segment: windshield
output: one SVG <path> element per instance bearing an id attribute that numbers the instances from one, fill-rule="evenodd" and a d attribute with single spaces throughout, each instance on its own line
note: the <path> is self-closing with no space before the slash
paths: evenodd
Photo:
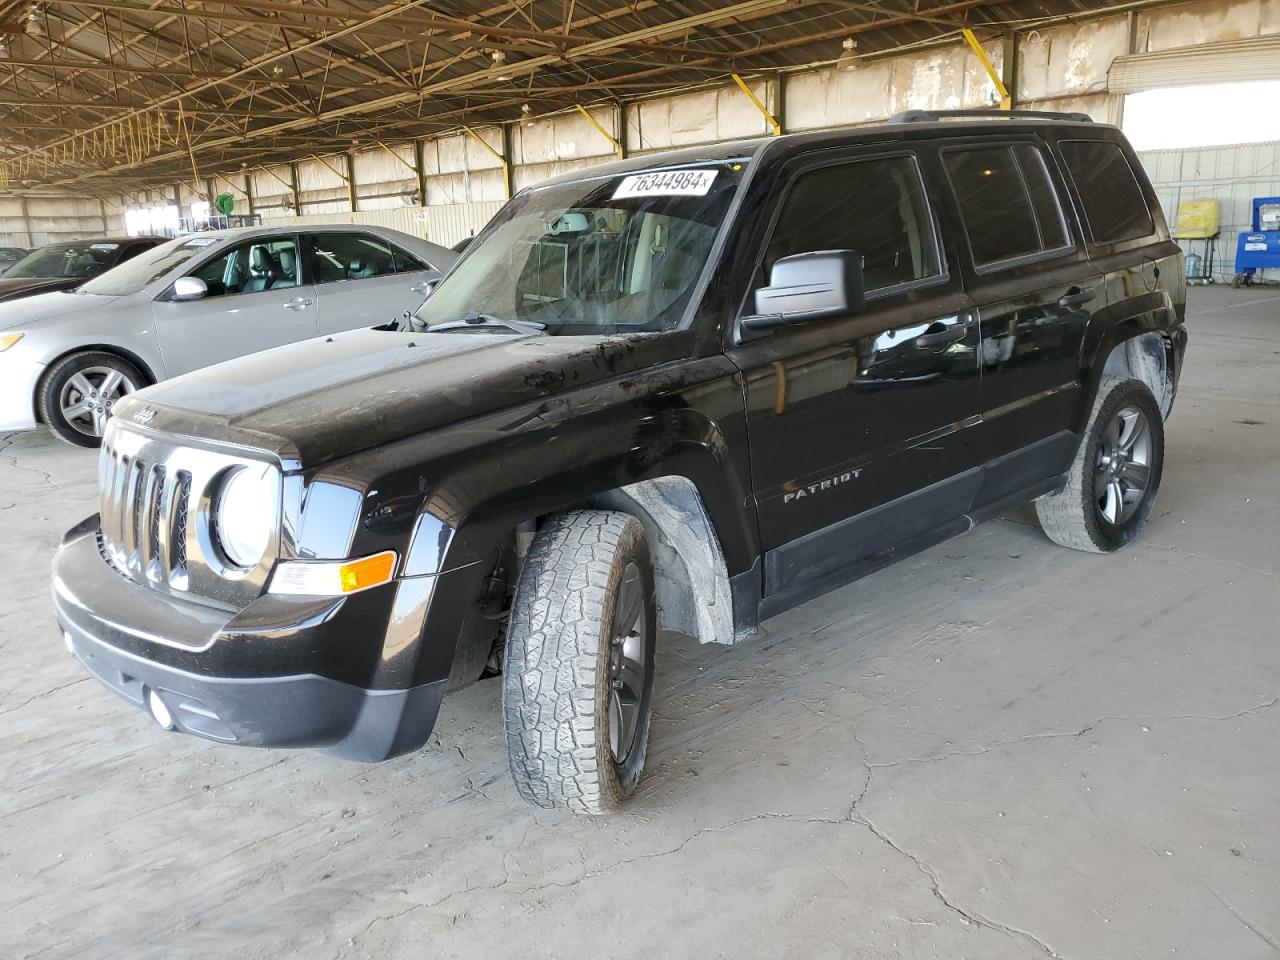
<path id="1" fill-rule="evenodd" d="M 679 322 L 708 257 L 740 178 L 743 163 L 734 161 L 565 183 L 532 190 L 510 202 L 416 314 L 419 322 L 429 327 L 479 315 L 544 324 L 548 333 L 591 334 L 671 329 Z"/>
<path id="2" fill-rule="evenodd" d="M 126 296 L 140 291 L 186 261 L 221 242 L 221 238 L 210 236 L 181 238 L 158 245 L 93 279 L 80 288 L 81 293 L 109 296 Z"/>
<path id="3" fill-rule="evenodd" d="M 6 271 L 6 278 L 87 278 L 103 272 L 115 258 L 119 243 L 89 243 L 50 244 L 27 255 Z"/>

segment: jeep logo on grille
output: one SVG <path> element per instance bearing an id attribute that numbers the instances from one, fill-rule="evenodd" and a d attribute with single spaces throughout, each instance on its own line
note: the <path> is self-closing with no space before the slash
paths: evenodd
<path id="1" fill-rule="evenodd" d="M 153 408 L 145 407 L 133 415 L 133 420 L 137 423 L 143 425 L 147 425 L 154 419 L 156 412 Z"/>

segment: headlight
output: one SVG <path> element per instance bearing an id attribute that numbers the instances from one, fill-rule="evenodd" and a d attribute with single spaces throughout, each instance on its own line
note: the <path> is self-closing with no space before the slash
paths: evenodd
<path id="1" fill-rule="evenodd" d="M 0 352 L 3 352 L 13 346 L 23 338 L 24 334 L 20 333 L 0 336 Z"/>
<path id="2" fill-rule="evenodd" d="M 243 568 L 254 568 L 261 561 L 277 529 L 280 491 L 276 470 L 268 464 L 239 467 L 225 479 L 220 490 L 215 511 L 215 531 L 218 544 L 231 562 Z"/>

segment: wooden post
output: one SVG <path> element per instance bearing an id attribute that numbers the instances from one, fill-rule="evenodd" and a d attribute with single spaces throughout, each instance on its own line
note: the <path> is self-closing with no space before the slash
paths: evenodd
<path id="1" fill-rule="evenodd" d="M 1008 109 L 1014 109 L 1017 104 L 1017 83 L 1019 64 L 1019 52 L 1018 33 L 1011 31 L 1003 36 L 1003 59 L 1001 71 L 1003 84 L 1008 92 Z"/>
<path id="2" fill-rule="evenodd" d="M 776 92 L 775 115 L 780 134 L 785 132 L 786 128 L 786 73 L 779 71 L 776 77 L 775 86 Z"/>
<path id="3" fill-rule="evenodd" d="M 19 196 L 20 212 L 24 228 L 27 238 L 26 247 L 30 248 L 34 247 L 33 233 L 31 227 L 27 196 L 24 194 Z"/>
<path id="4" fill-rule="evenodd" d="M 354 152 L 349 150 L 345 155 L 347 172 L 346 179 L 350 207 L 352 214 L 358 211 L 358 205 L 357 186 L 356 182 L 354 160 Z"/>
<path id="5" fill-rule="evenodd" d="M 425 170 L 425 154 L 423 140 L 415 140 L 413 145 L 414 151 L 414 164 L 416 175 L 419 205 L 425 210 L 427 203 L 427 184 Z"/>

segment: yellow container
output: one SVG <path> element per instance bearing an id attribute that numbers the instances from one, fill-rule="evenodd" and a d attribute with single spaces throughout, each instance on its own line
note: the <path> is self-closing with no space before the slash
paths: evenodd
<path id="1" fill-rule="evenodd" d="M 1203 239 L 1216 236 L 1219 232 L 1219 221 L 1220 205 L 1217 199 L 1196 199 L 1182 202 L 1178 208 L 1175 235 L 1178 239 Z"/>

